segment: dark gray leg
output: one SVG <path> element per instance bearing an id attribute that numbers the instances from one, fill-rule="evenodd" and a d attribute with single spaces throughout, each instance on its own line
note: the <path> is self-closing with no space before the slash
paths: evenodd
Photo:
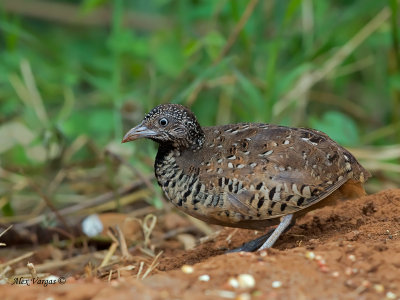
<path id="1" fill-rule="evenodd" d="M 263 250 L 267 248 L 271 248 L 275 243 L 282 233 L 289 229 L 292 222 L 293 214 L 291 214 L 284 216 L 281 220 L 281 222 L 268 239 L 258 250 L 258 251 Z"/>
<path id="2" fill-rule="evenodd" d="M 275 228 L 271 229 L 266 233 L 266 234 L 259 237 L 246 243 L 239 247 L 231 250 L 226 251 L 226 253 L 242 252 L 253 252 L 260 248 L 267 240 L 272 234 L 275 230 Z"/>
<path id="3" fill-rule="evenodd" d="M 274 233 L 275 236 L 275 231 L 278 230 L 279 226 L 281 226 L 283 219 L 277 228 L 273 228 L 269 230 L 266 234 L 259 237 L 246 243 L 239 247 L 231 250 L 226 251 L 226 253 L 242 252 L 254 252 L 257 250 L 263 250 L 263 249 L 272 247 L 281 234 L 287 231 L 292 227 L 295 225 L 295 219 L 292 218 L 293 215 L 287 215 L 290 216 L 289 221 L 289 225 L 286 226 L 283 231 L 277 236 L 270 247 L 267 247 L 262 248 L 266 243 L 267 245 L 271 244 L 272 240 L 269 240 L 270 238 Z M 284 218 L 288 216 L 283 217 Z M 268 241 L 269 244 L 267 244 Z"/>

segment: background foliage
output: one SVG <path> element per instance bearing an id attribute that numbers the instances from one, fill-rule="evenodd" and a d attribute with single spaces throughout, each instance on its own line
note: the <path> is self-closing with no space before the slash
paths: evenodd
<path id="1" fill-rule="evenodd" d="M 45 1 L 3 0 L 0 4 L 0 205 L 4 218 L 14 222 L 40 212 L 45 208 L 46 196 L 57 206 L 64 206 L 84 200 L 88 196 L 116 189 L 152 172 L 152 162 L 157 149 L 152 143 L 141 141 L 127 145 L 119 145 L 125 131 L 140 121 L 144 114 L 157 104 L 167 102 L 180 103 L 191 107 L 203 125 L 209 125 L 248 121 L 267 122 L 316 128 L 324 131 L 340 143 L 350 148 L 375 177 L 368 186 L 369 192 L 400 185 L 400 70 L 398 1 L 356 0 L 352 1 L 302 0 L 269 1 L 209 0 L 173 1 L 169 0 L 133 1 L 115 0 Z M 161 205 L 159 192 L 155 187 L 147 199 L 157 205 Z"/>

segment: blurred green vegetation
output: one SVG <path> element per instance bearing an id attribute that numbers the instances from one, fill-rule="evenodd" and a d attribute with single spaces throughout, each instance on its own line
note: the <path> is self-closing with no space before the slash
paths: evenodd
<path id="1" fill-rule="evenodd" d="M 131 173 L 128 167 L 103 154 L 106 149 L 127 159 L 140 174 L 150 174 L 156 149 L 152 143 L 141 141 L 127 145 L 119 145 L 125 131 L 140 121 L 144 114 L 157 104 L 167 102 L 179 103 L 190 106 L 204 126 L 245 121 L 278 123 L 287 125 L 311 127 L 322 130 L 343 145 L 351 148 L 376 178 L 371 181 L 370 191 L 400 185 L 400 102 L 399 1 L 356 0 L 352 1 L 302 0 L 249 1 L 229 0 L 179 0 L 126 1 L 122 0 L 50 1 L 3 0 L 0 4 L 0 204 L 4 216 L 12 216 L 19 212 L 27 214 L 41 211 L 41 198 L 32 187 L 38 185 L 58 206 L 83 201 L 82 195 L 96 195 L 133 181 L 137 174 Z M 158 193 L 150 201 L 160 205 Z"/>

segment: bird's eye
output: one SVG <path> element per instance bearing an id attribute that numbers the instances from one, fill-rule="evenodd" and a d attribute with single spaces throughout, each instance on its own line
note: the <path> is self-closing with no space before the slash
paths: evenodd
<path id="1" fill-rule="evenodd" d="M 167 125 L 168 125 L 168 120 L 166 118 L 162 118 L 159 120 L 159 124 L 164 127 Z"/>

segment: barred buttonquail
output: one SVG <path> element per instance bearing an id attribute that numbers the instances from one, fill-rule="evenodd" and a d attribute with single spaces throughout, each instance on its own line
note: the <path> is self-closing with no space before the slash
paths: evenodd
<path id="1" fill-rule="evenodd" d="M 252 250 L 272 247 L 281 234 L 293 225 L 295 218 L 320 205 L 343 196 L 357 196 L 365 194 L 362 184 L 371 175 L 357 161 L 352 154 L 336 143 L 325 134 L 316 130 L 255 123 L 246 123 L 209 127 L 201 127 L 193 113 L 185 107 L 177 104 L 164 104 L 156 107 L 145 116 L 144 120 L 125 135 L 123 143 L 141 138 L 148 138 L 160 144 L 155 162 L 155 175 L 167 198 L 178 208 L 195 217 L 209 223 L 227 226 L 261 230 L 272 225 L 280 225 L 263 237 L 247 244 L 238 250 Z"/>

